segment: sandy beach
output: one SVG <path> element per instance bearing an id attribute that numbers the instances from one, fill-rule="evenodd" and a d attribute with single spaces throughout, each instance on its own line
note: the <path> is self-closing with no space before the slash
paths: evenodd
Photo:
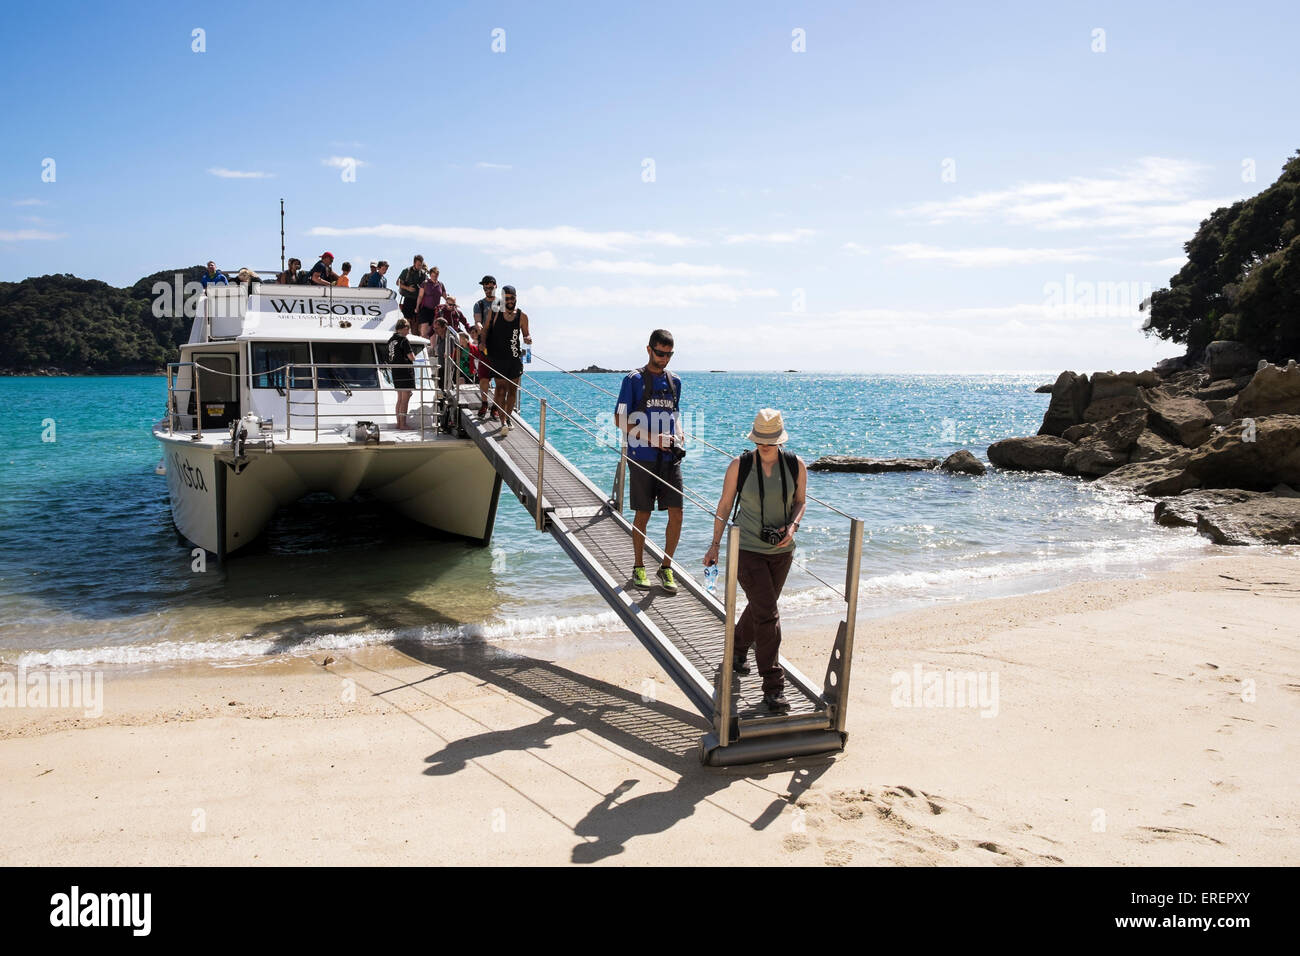
<path id="1" fill-rule="evenodd" d="M 389 647 L 236 667 L 193 666 L 105 674 L 102 717 L 55 709 L 0 708 L 0 809 L 3 864 L 399 864 L 1188 865 L 1296 864 L 1300 858 L 1300 815 L 1293 796 L 1300 765 L 1300 577 L 1294 549 L 1195 561 L 1144 579 L 1082 583 L 1030 596 L 971 602 L 860 622 L 851 691 L 849 748 L 839 757 L 723 770 L 701 768 L 695 751 L 704 724 L 632 638 L 610 638 L 565 656 L 527 649 L 527 657 L 483 645 Z M 834 627 L 830 621 L 806 621 L 786 633 L 784 652 L 809 675 L 821 675 Z M 902 706 L 962 703 L 928 696 L 928 673 L 968 673 L 985 694 L 960 706 Z"/>

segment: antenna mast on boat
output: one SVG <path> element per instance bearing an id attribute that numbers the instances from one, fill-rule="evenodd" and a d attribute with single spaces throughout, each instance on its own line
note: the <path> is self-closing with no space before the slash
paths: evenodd
<path id="1" fill-rule="evenodd" d="M 285 271 L 286 267 L 285 256 L 284 227 L 284 201 L 281 197 L 280 204 L 281 234 L 281 272 Z"/>

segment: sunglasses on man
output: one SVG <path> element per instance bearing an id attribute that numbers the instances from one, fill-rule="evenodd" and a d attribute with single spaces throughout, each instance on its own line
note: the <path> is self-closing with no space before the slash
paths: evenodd
<path id="1" fill-rule="evenodd" d="M 667 359 L 672 357 L 674 353 L 673 350 L 662 350 L 656 347 L 652 347 L 652 350 L 656 356 L 662 359 Z"/>

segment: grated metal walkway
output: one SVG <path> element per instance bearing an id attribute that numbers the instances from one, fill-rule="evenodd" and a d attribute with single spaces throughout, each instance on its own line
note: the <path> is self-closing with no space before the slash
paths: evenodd
<path id="1" fill-rule="evenodd" d="M 677 571 L 679 590 L 671 596 L 656 585 L 646 593 L 631 585 L 633 526 L 588 478 L 547 443 L 543 471 L 543 506 L 546 528 L 700 712 L 711 720 L 715 715 L 716 683 L 725 651 L 726 613 L 723 604 L 690 575 Z M 817 735 L 823 745 L 832 737 L 838 745 L 794 748 L 793 754 L 842 749 L 842 735 L 827 730 L 832 724 L 823 694 L 784 658 L 780 659 L 787 678 L 786 697 L 792 707 L 787 715 L 773 715 L 763 706 L 761 680 L 750 654 L 751 675 L 733 674 L 731 688 L 731 732 L 735 737 L 761 736 L 771 741 L 787 726 L 791 735 Z M 461 408 L 461 424 L 530 514 L 535 511 L 539 441 L 537 432 L 515 414 L 509 435 L 501 436 L 501 426 L 490 419 L 479 422 L 473 409 Z M 663 551 L 652 541 L 646 541 L 647 566 L 662 561 Z"/>

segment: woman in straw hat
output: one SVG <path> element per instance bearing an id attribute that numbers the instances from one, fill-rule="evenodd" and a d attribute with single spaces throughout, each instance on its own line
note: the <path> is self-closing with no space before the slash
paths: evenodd
<path id="1" fill-rule="evenodd" d="M 793 559 L 794 539 L 806 507 L 807 468 L 801 458 L 781 447 L 789 439 L 779 410 L 760 408 L 747 439 L 756 445 L 755 451 L 733 460 L 725 474 L 723 490 L 715 514 L 712 544 L 704 556 L 705 567 L 716 564 L 727 515 L 736 503 L 733 518 L 740 530 L 737 578 L 749 604 L 736 623 L 733 668 L 737 674 L 750 674 L 746 658 L 752 644 L 763 684 L 764 703 L 773 713 L 790 710 L 784 695 L 784 673 L 779 663 L 781 634 L 778 601 Z"/>

